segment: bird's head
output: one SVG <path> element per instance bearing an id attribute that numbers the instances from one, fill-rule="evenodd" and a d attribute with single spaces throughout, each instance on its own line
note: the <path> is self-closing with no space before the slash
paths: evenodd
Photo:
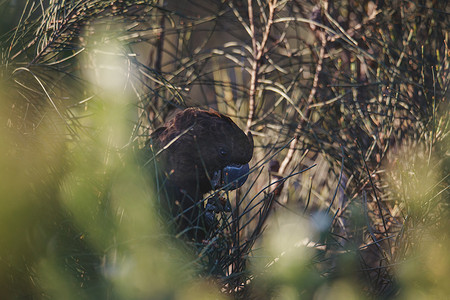
<path id="1" fill-rule="evenodd" d="M 246 181 L 249 170 L 249 163 L 253 154 L 253 139 L 250 133 L 246 135 L 230 118 L 212 110 L 207 111 L 194 108 L 189 108 L 180 112 L 172 119 L 154 133 L 153 138 L 156 142 L 159 149 L 163 149 L 161 155 L 164 171 L 168 174 L 168 178 L 180 188 L 189 191 L 196 192 L 200 196 L 212 189 L 216 189 L 225 186 L 230 189 L 238 188 Z"/>

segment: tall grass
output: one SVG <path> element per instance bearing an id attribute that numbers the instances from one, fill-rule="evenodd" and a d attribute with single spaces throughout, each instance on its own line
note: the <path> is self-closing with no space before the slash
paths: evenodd
<path id="1" fill-rule="evenodd" d="M 0 291 L 2 298 L 121 299 L 308 298 L 445 298 L 449 291 L 444 279 L 450 271 L 448 250 L 449 120 L 448 112 L 450 11 L 445 2 L 307 1 L 158 1 L 9 2 L 0 3 L 5 16 L 1 22 L 0 151 Z M 132 153 L 177 109 L 189 106 L 212 107 L 230 116 L 244 130 L 251 131 L 255 139 L 255 150 L 248 182 L 233 194 L 220 191 L 206 198 L 205 203 L 224 196 L 232 205 L 232 212 L 218 214 L 218 228 L 211 238 L 200 244 L 189 243 L 172 235 L 155 208 L 157 181 L 142 172 Z"/>

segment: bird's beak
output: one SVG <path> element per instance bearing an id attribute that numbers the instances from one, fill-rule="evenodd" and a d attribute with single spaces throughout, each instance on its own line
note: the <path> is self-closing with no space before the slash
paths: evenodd
<path id="1" fill-rule="evenodd" d="M 247 138 L 248 138 L 251 149 L 251 153 L 250 160 L 253 155 L 254 146 L 254 142 L 253 137 L 250 131 L 248 131 L 247 134 Z"/>
<path id="2" fill-rule="evenodd" d="M 253 151 L 254 144 L 253 137 L 250 131 L 248 131 L 247 134 L 248 139 L 252 149 Z"/>
<path id="3" fill-rule="evenodd" d="M 237 164 L 232 164 L 225 167 L 221 170 L 214 172 L 213 176 L 211 180 L 211 183 L 214 189 L 220 188 L 226 186 L 229 190 L 233 190 L 238 188 L 242 186 L 248 178 L 249 168 L 248 164 L 241 165 Z"/>

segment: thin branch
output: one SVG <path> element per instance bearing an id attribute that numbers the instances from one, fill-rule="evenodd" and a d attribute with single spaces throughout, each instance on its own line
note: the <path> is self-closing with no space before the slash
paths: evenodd
<path id="1" fill-rule="evenodd" d="M 325 49 L 327 44 L 327 40 L 324 34 L 321 37 L 321 47 L 319 52 L 318 61 L 315 72 L 315 75 L 313 80 L 313 84 L 308 97 L 305 112 L 303 113 L 303 117 L 299 123 L 295 131 L 295 137 L 292 141 L 289 148 L 288 152 L 286 156 L 281 164 L 279 171 L 280 174 L 284 174 L 288 166 L 292 160 L 294 154 L 297 146 L 300 135 L 301 129 L 307 124 L 311 110 L 312 106 L 317 90 L 319 79 L 320 72 L 322 71 L 323 59 L 325 55 Z"/>
<path id="2" fill-rule="evenodd" d="M 273 0 L 268 2 L 269 8 L 269 14 L 264 33 L 262 39 L 261 43 L 258 48 L 256 38 L 254 24 L 254 18 L 253 13 L 252 0 L 248 0 L 248 10 L 250 27 L 252 42 L 253 53 L 253 58 L 251 66 L 251 77 L 249 91 L 249 110 L 248 114 L 246 127 L 246 131 L 249 131 L 252 125 L 255 113 L 255 108 L 256 104 L 255 99 L 256 91 L 258 83 L 258 75 L 261 64 L 262 57 L 267 53 L 266 46 L 270 33 L 271 28 L 273 24 L 274 13 L 277 4 L 277 0 Z"/>

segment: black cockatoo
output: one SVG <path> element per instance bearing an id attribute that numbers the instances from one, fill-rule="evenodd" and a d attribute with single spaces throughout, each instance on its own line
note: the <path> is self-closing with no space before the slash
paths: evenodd
<path id="1" fill-rule="evenodd" d="M 162 207 L 175 219 L 176 231 L 191 239 L 199 241 L 205 238 L 211 224 L 211 216 L 207 217 L 202 199 L 204 194 L 212 190 L 225 187 L 231 190 L 239 187 L 246 181 L 249 170 L 249 163 L 253 154 L 253 141 L 251 133 L 246 134 L 229 118 L 213 110 L 208 111 L 195 108 L 188 108 L 178 113 L 162 127 L 156 130 L 152 135 L 144 150 L 146 168 L 155 173 L 158 178 Z"/>

